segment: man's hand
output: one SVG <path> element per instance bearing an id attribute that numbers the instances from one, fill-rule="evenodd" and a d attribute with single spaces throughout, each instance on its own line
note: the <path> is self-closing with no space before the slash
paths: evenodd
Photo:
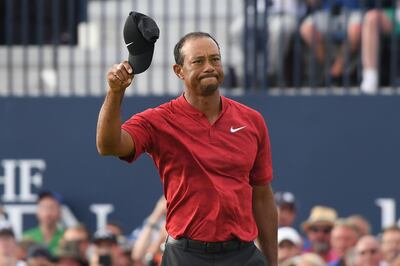
<path id="1" fill-rule="evenodd" d="M 99 154 L 104 155 L 110 155 L 124 157 L 133 156 L 135 152 L 134 143 L 131 136 L 125 131 L 121 130 L 121 105 L 125 90 L 131 83 L 133 79 L 133 69 L 126 60 L 123 63 L 117 64 L 110 68 L 107 74 L 107 80 L 109 88 L 103 104 L 100 111 L 98 121 L 97 128 L 96 143 Z"/>
<path id="2" fill-rule="evenodd" d="M 124 61 L 123 63 L 117 64 L 110 68 L 107 74 L 107 80 L 109 87 L 109 89 L 113 92 L 118 92 L 116 93 L 124 92 L 126 88 L 130 85 L 133 79 L 133 70 L 131 66 L 129 65 L 128 61 Z"/>

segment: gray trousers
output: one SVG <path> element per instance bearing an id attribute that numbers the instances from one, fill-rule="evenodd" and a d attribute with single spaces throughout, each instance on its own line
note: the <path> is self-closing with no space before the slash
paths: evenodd
<path id="1" fill-rule="evenodd" d="M 242 249 L 233 251 L 217 253 L 207 253 L 203 251 L 186 248 L 169 243 L 166 243 L 165 249 L 162 260 L 162 266 L 267 266 L 266 258 L 258 249 L 255 245 L 252 245 Z"/>

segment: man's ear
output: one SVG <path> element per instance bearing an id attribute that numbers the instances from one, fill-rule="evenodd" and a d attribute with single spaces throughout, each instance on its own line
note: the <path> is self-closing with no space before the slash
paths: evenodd
<path id="1" fill-rule="evenodd" d="M 182 66 L 178 64 L 174 64 L 173 67 L 173 69 L 178 78 L 183 80 L 184 78 L 182 74 L 181 75 L 182 71 Z"/>

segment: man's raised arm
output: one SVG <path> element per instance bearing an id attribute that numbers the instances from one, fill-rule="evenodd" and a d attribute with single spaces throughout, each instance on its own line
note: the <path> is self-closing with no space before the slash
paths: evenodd
<path id="1" fill-rule="evenodd" d="M 108 71 L 107 75 L 108 89 L 106 97 L 99 114 L 97 126 L 96 141 L 97 151 L 102 155 L 111 155 L 123 157 L 133 155 L 135 151 L 134 143 L 129 134 L 121 129 L 121 106 L 125 90 L 131 83 L 133 79 L 133 70 L 127 61 L 115 65 Z"/>

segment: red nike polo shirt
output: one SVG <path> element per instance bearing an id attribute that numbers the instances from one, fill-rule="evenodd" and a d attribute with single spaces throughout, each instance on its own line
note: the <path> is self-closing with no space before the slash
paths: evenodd
<path id="1" fill-rule="evenodd" d="M 251 241 L 256 238 L 258 233 L 252 210 L 252 185 L 267 185 L 272 180 L 272 167 L 269 137 L 265 123 L 260 113 L 246 106 L 227 98 L 221 96 L 222 110 L 219 117 L 214 124 L 210 124 L 204 114 L 190 105 L 182 95 L 176 99 L 133 116 L 122 125 L 122 129 L 129 133 L 135 143 L 136 150 L 135 157 L 126 159 L 131 162 L 144 152 L 148 153 L 154 161 L 158 169 L 167 201 L 167 220 L 166 227 L 169 234 L 176 239 L 183 237 L 197 240 L 213 242 L 230 240 L 236 238 L 246 241 Z"/>

